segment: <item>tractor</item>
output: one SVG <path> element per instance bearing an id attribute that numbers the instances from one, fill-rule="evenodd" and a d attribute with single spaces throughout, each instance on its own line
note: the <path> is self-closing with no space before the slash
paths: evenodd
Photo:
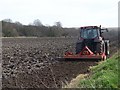
<path id="1" fill-rule="evenodd" d="M 100 26 L 89 26 L 81 27 L 80 30 L 80 35 L 78 40 L 76 44 L 76 54 L 74 54 L 71 52 L 67 52 L 64 54 L 64 58 L 67 59 L 93 59 L 104 60 L 108 57 L 106 56 L 109 56 L 109 40 L 105 40 L 105 38 L 103 36 L 104 31 L 107 31 L 108 33 L 108 29 L 106 28 L 101 28 L 101 24 Z"/>

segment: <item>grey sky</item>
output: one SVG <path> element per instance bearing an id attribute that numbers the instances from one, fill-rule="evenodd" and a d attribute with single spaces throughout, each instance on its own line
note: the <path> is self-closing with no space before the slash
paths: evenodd
<path id="1" fill-rule="evenodd" d="M 62 23 L 63 27 L 77 27 L 89 25 L 100 25 L 107 27 L 113 27 L 118 26 L 118 1 L 120 0 L 1 0 L 0 3 L 0 20 L 2 20 L 8 18 L 12 19 L 15 23 L 15 21 L 19 21 L 24 24 L 28 24 L 33 22 L 35 19 L 39 19 L 44 25 L 49 24 L 47 25 L 52 25 L 55 23 L 53 22 L 59 21 Z"/>

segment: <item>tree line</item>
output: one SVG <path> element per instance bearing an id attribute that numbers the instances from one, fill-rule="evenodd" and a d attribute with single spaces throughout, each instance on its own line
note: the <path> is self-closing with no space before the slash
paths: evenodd
<path id="1" fill-rule="evenodd" d="M 30 37 L 73 37 L 78 36 L 79 29 L 73 28 L 63 28 L 61 22 L 55 22 L 55 25 L 51 26 L 46 26 L 41 23 L 39 19 L 34 20 L 33 23 L 28 24 L 30 25 L 24 25 L 17 21 L 16 22 L 12 22 L 12 20 L 10 19 L 5 19 L 3 20 L 2 21 L 2 36 L 5 37 L 17 37 L 21 36 Z"/>
<path id="2" fill-rule="evenodd" d="M 61 22 L 54 22 L 56 23 L 52 26 L 46 25 L 48 26 L 43 25 L 39 19 L 34 20 L 33 23 L 27 24 L 29 25 L 24 25 L 18 21 L 14 22 L 10 19 L 6 19 L 2 20 L 2 36 L 5 37 L 22 37 L 20 36 L 29 37 L 79 37 L 79 33 L 80 35 L 79 30 L 81 29 L 77 28 L 63 28 Z M 108 28 L 108 31 L 110 32 L 106 32 L 102 34 L 104 35 L 106 39 L 114 40 L 118 40 L 119 36 L 118 38 L 119 34 L 118 36 L 119 31 L 118 33 L 119 29 L 118 31 L 117 28 Z"/>

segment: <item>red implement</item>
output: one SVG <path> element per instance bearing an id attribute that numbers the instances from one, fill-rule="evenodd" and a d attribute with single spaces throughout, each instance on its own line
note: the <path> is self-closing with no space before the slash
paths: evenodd
<path id="1" fill-rule="evenodd" d="M 105 53 L 102 53 L 98 54 L 100 53 L 94 54 L 86 45 L 83 50 L 78 54 L 75 54 L 75 55 L 71 52 L 66 52 L 64 56 L 65 59 L 96 59 L 105 60 L 106 58 L 106 57 Z"/>

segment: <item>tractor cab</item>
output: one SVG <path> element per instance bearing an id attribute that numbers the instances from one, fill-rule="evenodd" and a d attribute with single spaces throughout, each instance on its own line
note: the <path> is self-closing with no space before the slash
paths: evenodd
<path id="1" fill-rule="evenodd" d="M 93 39 L 99 36 L 100 36 L 99 30 L 100 31 L 98 27 L 96 26 L 90 26 L 88 27 L 81 27 L 80 33 L 80 37 L 84 39 Z"/>

